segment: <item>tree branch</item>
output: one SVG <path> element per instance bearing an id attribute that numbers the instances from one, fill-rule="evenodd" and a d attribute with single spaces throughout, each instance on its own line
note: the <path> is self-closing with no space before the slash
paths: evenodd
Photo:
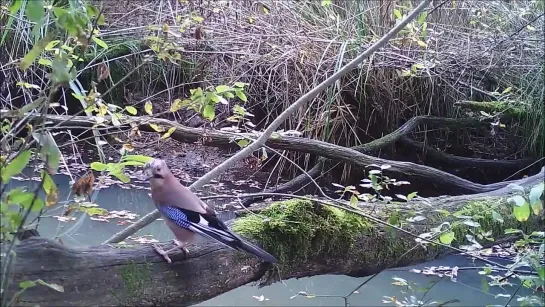
<path id="1" fill-rule="evenodd" d="M 5 294 L 9 298 L 18 291 L 20 282 L 39 279 L 62 286 L 65 292 L 60 293 L 46 287 L 38 286 L 27 289 L 16 304 L 23 306 L 41 305 L 46 306 L 87 306 L 91 304 L 105 306 L 132 305 L 145 306 L 156 305 L 193 305 L 251 282 L 259 281 L 263 284 L 269 284 L 280 279 L 297 278 L 325 274 L 342 274 L 352 276 L 366 276 L 391 267 L 392 262 L 397 267 L 418 263 L 442 256 L 451 249 L 429 245 L 426 249 L 414 247 L 414 234 L 399 232 L 397 236 L 391 236 L 389 231 L 381 225 L 373 225 L 368 231 L 358 234 L 352 246 L 347 251 L 329 250 L 329 243 L 337 234 L 320 238 L 323 245 L 312 246 L 305 259 L 282 258 L 279 272 L 270 271 L 271 267 L 252 256 L 240 253 L 211 242 L 191 247 L 189 257 L 185 258 L 182 252 L 172 255 L 173 264 L 167 264 L 149 245 L 107 244 L 96 247 L 70 248 L 43 238 L 32 238 L 22 241 L 16 248 L 17 257 L 10 277 L 12 281 Z M 471 209 L 488 221 L 482 224 L 483 230 L 491 229 L 496 240 L 495 244 L 513 238 L 505 235 L 503 229 L 518 223 L 512 215 L 512 207 L 489 198 L 490 193 L 460 201 L 459 197 L 426 199 L 435 208 L 453 212 L 463 207 Z M 426 222 L 411 224 L 409 229 L 416 234 L 438 225 L 443 219 L 433 210 L 421 210 Z M 505 218 L 504 225 L 495 224 L 491 213 L 470 204 L 489 201 Z M 387 211 L 396 204 L 378 205 L 378 214 L 369 206 L 360 207 L 361 211 L 372 212 L 383 221 L 388 219 Z M 522 186 L 531 186 L 542 179 L 543 173 L 517 181 Z M 528 222 L 528 231 L 541 229 L 539 216 L 532 215 Z M 424 204 L 417 201 L 403 204 L 405 210 L 418 210 Z M 272 244 L 286 244 L 286 240 L 281 237 L 272 237 Z M 513 191 L 502 189 L 495 193 L 502 199 Z M 464 229 L 460 231 L 456 244 L 464 244 Z M 307 237 L 308 242 L 320 242 Z"/>
<path id="2" fill-rule="evenodd" d="M 404 19 L 398 25 L 393 28 L 379 40 L 369 48 L 338 71 L 299 99 L 285 110 L 272 122 L 258 139 L 210 171 L 192 184 L 189 188 L 195 190 L 200 188 L 207 183 L 238 162 L 242 160 L 251 154 L 256 150 L 260 149 L 274 131 L 294 112 L 303 104 L 311 100 L 328 87 L 355 68 L 373 53 L 383 46 L 408 24 L 411 21 L 417 17 L 431 2 L 431 0 L 424 0 Z M 119 232 L 104 243 L 111 243 L 120 242 L 155 220 L 161 215 L 158 211 L 154 210 L 132 225 Z"/>

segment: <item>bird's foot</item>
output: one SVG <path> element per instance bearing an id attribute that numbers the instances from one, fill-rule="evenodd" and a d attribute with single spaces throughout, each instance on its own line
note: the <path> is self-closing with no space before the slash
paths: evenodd
<path id="1" fill-rule="evenodd" d="M 176 246 L 184 252 L 185 256 L 185 258 L 188 258 L 189 256 L 189 250 L 185 247 L 183 243 L 175 239 L 173 241 Z"/>
<path id="2" fill-rule="evenodd" d="M 169 263 L 173 262 L 172 261 L 169 257 L 168 255 L 168 251 L 163 250 L 159 245 L 155 244 L 151 245 L 153 246 L 154 250 L 158 253 Z"/>

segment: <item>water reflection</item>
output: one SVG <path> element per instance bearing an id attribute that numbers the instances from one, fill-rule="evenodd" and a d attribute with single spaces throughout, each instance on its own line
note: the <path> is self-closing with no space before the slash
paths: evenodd
<path id="1" fill-rule="evenodd" d="M 477 270 L 459 272 L 458 282 L 453 282 L 448 278 L 428 277 L 418 274 L 408 272 L 410 268 L 423 268 L 427 266 L 457 266 L 461 267 L 482 266 L 483 264 L 474 263 L 464 257 L 455 255 L 411 267 L 391 270 L 383 272 L 374 278 L 357 292 L 353 294 L 346 300 L 352 306 L 391 306 L 391 304 L 383 304 L 384 296 L 395 296 L 400 300 L 409 295 L 401 292 L 402 288 L 392 285 L 392 277 L 397 276 L 417 283 L 419 288 L 435 284 L 423 299 L 423 293 L 414 293 L 422 301 L 437 301 L 441 302 L 457 299 L 461 302 L 449 304 L 449 306 L 467 306 L 504 305 L 509 301 L 506 297 L 495 298 L 496 294 L 512 295 L 518 287 L 491 288 L 489 293 L 483 292 L 481 284 L 482 276 L 477 274 Z M 340 297 L 324 297 L 306 298 L 302 296 L 291 298 L 300 291 L 320 295 L 345 296 L 369 277 L 359 278 L 335 275 L 324 275 L 307 278 L 286 280 L 260 289 L 251 285 L 244 286 L 197 305 L 198 306 L 344 306 L 344 299 Z M 42 237 L 53 238 L 62 233 L 61 239 L 65 245 L 79 247 L 98 245 L 115 233 L 127 226 L 118 224 L 114 218 L 108 222 L 93 221 L 87 215 L 79 214 L 76 222 L 60 222 L 54 217 L 62 214 L 61 205 L 57 208 L 48 211 L 40 222 L 38 229 Z M 123 189 L 115 185 L 98 191 L 96 201 L 99 206 L 108 210 L 128 210 L 142 216 L 155 209 L 146 189 Z M 156 220 L 133 236 L 150 235 L 161 242 L 174 238 L 162 220 Z M 61 201 L 66 200 L 70 193 L 69 176 L 57 175 L 55 179 L 60 191 Z M 32 181 L 14 181 L 10 182 L 8 189 L 25 186 L 31 190 L 37 188 L 37 183 Z M 509 306 L 519 306 L 518 302 L 514 298 Z M 518 295 L 526 295 L 524 290 L 519 290 Z"/>

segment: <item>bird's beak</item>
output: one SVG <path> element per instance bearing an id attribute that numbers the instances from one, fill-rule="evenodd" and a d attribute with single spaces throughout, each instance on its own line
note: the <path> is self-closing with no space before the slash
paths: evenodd
<path id="1" fill-rule="evenodd" d="M 153 173 L 151 167 L 151 166 L 148 162 L 144 167 L 142 179 L 143 180 L 147 181 L 153 177 Z"/>

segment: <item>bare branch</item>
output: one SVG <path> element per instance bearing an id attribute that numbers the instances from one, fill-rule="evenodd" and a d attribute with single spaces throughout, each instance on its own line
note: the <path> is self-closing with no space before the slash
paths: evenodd
<path id="1" fill-rule="evenodd" d="M 395 27 L 369 48 L 337 72 L 303 96 L 285 110 L 274 120 L 257 140 L 234 155 L 213 169 L 191 185 L 189 188 L 195 190 L 200 188 L 207 183 L 235 164 L 235 163 L 244 159 L 256 150 L 260 149 L 274 131 L 294 112 L 303 104 L 311 100 L 328 87 L 355 68 L 378 49 L 382 47 L 400 31 L 411 21 L 417 17 L 431 2 L 431 0 L 424 0 L 403 20 Z M 116 243 L 121 241 L 157 219 L 160 215 L 159 211 L 155 210 L 132 225 L 126 228 L 109 239 L 104 243 Z"/>

